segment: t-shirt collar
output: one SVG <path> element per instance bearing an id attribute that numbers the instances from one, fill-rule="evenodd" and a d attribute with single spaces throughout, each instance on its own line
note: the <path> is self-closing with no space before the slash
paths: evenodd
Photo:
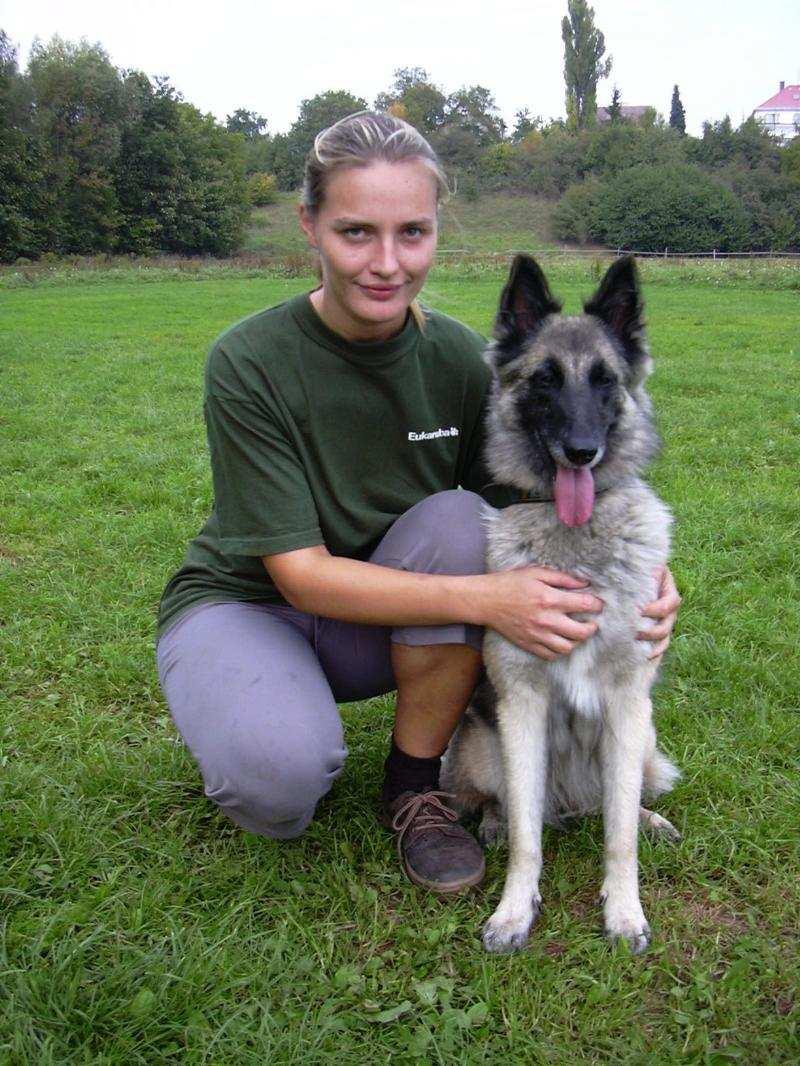
<path id="1" fill-rule="evenodd" d="M 395 361 L 408 352 L 417 344 L 420 336 L 419 330 L 412 314 L 408 313 L 402 331 L 386 341 L 360 342 L 347 340 L 328 327 L 319 316 L 310 299 L 310 291 L 293 297 L 289 302 L 292 314 L 303 332 L 313 340 L 350 362 L 363 366 L 383 366 Z"/>

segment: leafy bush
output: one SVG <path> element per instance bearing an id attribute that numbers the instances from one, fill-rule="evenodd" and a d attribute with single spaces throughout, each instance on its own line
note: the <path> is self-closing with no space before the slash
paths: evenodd
<path id="1" fill-rule="evenodd" d="M 680 252 L 743 250 L 749 246 L 749 224 L 743 205 L 735 194 L 695 167 L 687 165 L 657 168 L 635 168 L 624 171 L 600 187 L 594 206 L 591 235 L 613 247 L 653 251 L 668 250 Z"/>
<path id="2" fill-rule="evenodd" d="M 781 171 L 796 183 L 800 185 L 800 136 L 796 136 L 786 147 L 781 150 Z"/>
<path id="3" fill-rule="evenodd" d="M 554 211 L 552 217 L 552 225 L 554 236 L 561 240 L 582 243 L 589 241 L 596 231 L 596 206 L 599 184 L 593 181 L 584 181 L 569 186 Z"/>
<path id="4" fill-rule="evenodd" d="M 752 248 L 760 250 L 787 251 L 800 251 L 800 183 L 784 173 L 776 173 L 766 168 L 751 170 L 742 168 L 736 171 L 726 173 L 725 178 L 744 205 L 749 225 L 749 242 Z"/>
<path id="5" fill-rule="evenodd" d="M 277 199 L 277 179 L 275 175 L 261 172 L 251 174 L 248 179 L 248 197 L 251 204 L 258 207 L 275 203 Z"/>

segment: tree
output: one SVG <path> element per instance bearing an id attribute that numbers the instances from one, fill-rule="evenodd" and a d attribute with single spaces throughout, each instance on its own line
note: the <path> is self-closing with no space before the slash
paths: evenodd
<path id="1" fill-rule="evenodd" d="M 680 134 L 684 135 L 686 131 L 685 116 L 685 111 L 680 98 L 678 85 L 676 84 L 673 90 L 671 104 L 669 123 L 670 127 L 676 129 Z"/>
<path id="2" fill-rule="evenodd" d="M 543 124 L 541 116 L 531 117 L 529 110 L 527 108 L 519 110 L 515 114 L 515 125 L 511 135 L 511 140 L 513 144 L 518 144 L 524 140 L 529 134 L 541 130 Z"/>
<path id="3" fill-rule="evenodd" d="M 226 129 L 230 132 L 243 134 L 246 139 L 252 141 L 263 135 L 268 123 L 266 119 L 254 112 L 239 108 L 226 118 Z"/>
<path id="4" fill-rule="evenodd" d="M 440 88 L 431 82 L 427 71 L 418 67 L 411 68 L 399 68 L 394 71 L 394 81 L 390 88 L 376 97 L 374 106 L 376 110 L 390 112 L 402 118 L 426 135 L 440 129 L 445 120 L 445 109 L 447 98 Z"/>
<path id="5" fill-rule="evenodd" d="M 620 99 L 620 91 L 618 87 L 614 85 L 611 102 L 607 110 L 611 124 L 618 124 L 622 119 L 622 111 Z"/>
<path id="6" fill-rule="evenodd" d="M 226 118 L 225 128 L 228 132 L 242 135 L 246 141 L 245 158 L 245 168 L 248 175 L 264 173 L 268 171 L 271 164 L 271 136 L 266 132 L 267 120 L 256 112 L 240 108 Z"/>
<path id="7" fill-rule="evenodd" d="M 776 144 L 768 130 L 751 117 L 734 130 L 729 117 L 725 116 L 720 122 L 704 122 L 701 139 L 686 137 L 686 153 L 690 160 L 710 169 L 726 168 L 732 165 L 749 168 L 762 166 L 776 172 L 780 169 L 780 147 Z"/>
<path id="8" fill-rule="evenodd" d="M 474 133 L 455 122 L 446 124 L 443 128 L 430 138 L 432 146 L 443 163 L 448 167 L 454 170 L 468 170 L 474 168 L 477 164 L 482 152 L 481 145 Z"/>
<path id="9" fill-rule="evenodd" d="M 15 50 L 5 32 L 0 29 L 0 260 L 11 261 L 20 256 L 33 256 L 43 250 L 42 227 L 46 214 L 46 196 L 41 178 L 41 157 L 30 134 L 31 109 L 24 81 L 18 71 Z"/>
<path id="10" fill-rule="evenodd" d="M 793 181 L 800 185 L 800 136 L 793 139 L 785 148 L 781 149 L 781 171 Z"/>
<path id="11" fill-rule="evenodd" d="M 456 125 L 473 135 L 481 147 L 502 141 L 505 135 L 505 124 L 498 111 L 494 97 L 490 90 L 479 85 L 463 87 L 450 95 L 447 100 L 446 125 Z"/>
<path id="12" fill-rule="evenodd" d="M 298 117 L 286 135 L 279 135 L 273 138 L 274 153 L 271 159 L 265 161 L 265 169 L 276 174 L 280 188 L 286 190 L 297 188 L 303 180 L 305 159 L 313 144 L 316 136 L 324 129 L 350 114 L 367 109 L 367 101 L 344 90 L 329 90 L 302 101 Z"/>
<path id="13" fill-rule="evenodd" d="M 118 154 L 125 104 L 121 78 L 102 47 L 83 40 L 77 45 L 55 36 L 47 46 L 34 40 L 28 70 L 28 76 L 34 99 L 33 131 L 40 141 L 45 157 L 45 181 L 53 198 L 54 213 L 47 245 L 55 251 L 85 253 L 112 250 L 120 220 L 113 173 L 114 162 Z"/>
<path id="14" fill-rule="evenodd" d="M 249 212 L 244 162 L 244 146 L 241 139 L 230 135 L 227 130 L 219 125 L 211 114 L 203 114 L 191 104 L 181 101 L 178 105 L 178 137 L 182 160 L 176 221 L 168 240 L 168 249 L 186 254 L 228 255 L 239 245 Z"/>
<path id="15" fill-rule="evenodd" d="M 583 0 L 568 0 L 568 14 L 562 21 L 562 36 L 565 52 L 564 69 L 566 90 L 567 123 L 573 129 L 594 125 L 596 121 L 596 91 L 598 81 L 608 76 L 612 66 L 612 60 L 610 56 L 604 60 L 605 48 L 604 34 L 594 26 L 594 10 Z"/>
<path id="16" fill-rule="evenodd" d="M 154 85 L 143 72 L 126 71 L 123 78 L 128 117 L 122 132 L 115 168 L 115 181 L 121 219 L 117 234 L 117 250 L 144 255 L 174 248 L 180 223 L 181 186 L 185 178 L 179 112 L 180 96 L 165 77 L 154 78 Z"/>

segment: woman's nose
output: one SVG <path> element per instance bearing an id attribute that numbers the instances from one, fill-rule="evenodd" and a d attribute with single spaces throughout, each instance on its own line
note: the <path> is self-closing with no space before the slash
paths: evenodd
<path id="1" fill-rule="evenodd" d="M 398 262 L 394 239 L 388 239 L 381 242 L 376 250 L 376 254 L 372 264 L 372 268 L 373 272 L 382 276 L 390 276 L 396 272 L 398 268 Z"/>

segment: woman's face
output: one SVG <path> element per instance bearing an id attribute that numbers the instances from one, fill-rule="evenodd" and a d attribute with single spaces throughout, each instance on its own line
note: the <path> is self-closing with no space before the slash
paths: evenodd
<path id="1" fill-rule="evenodd" d="M 325 323 L 348 340 L 385 340 L 403 328 L 409 305 L 422 288 L 435 253 L 437 238 L 437 181 L 429 168 L 419 159 L 393 163 L 379 162 L 335 170 L 327 179 L 323 203 L 313 216 L 302 206 L 299 218 L 312 246 L 319 250 L 322 272 L 322 287 L 311 295 L 312 302 Z"/>

